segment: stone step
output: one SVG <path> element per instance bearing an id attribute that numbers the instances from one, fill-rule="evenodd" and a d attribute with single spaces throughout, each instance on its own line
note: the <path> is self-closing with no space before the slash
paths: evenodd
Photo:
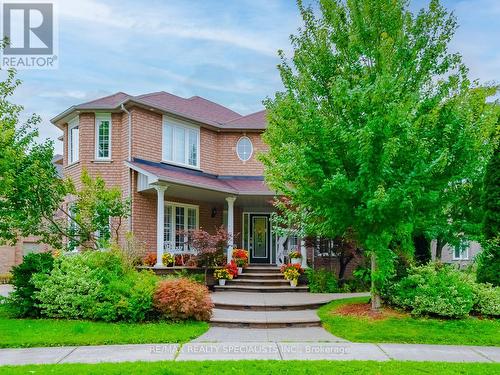
<path id="1" fill-rule="evenodd" d="M 249 266 L 243 269 L 243 273 L 280 273 L 280 269 L 275 267 L 271 267 L 253 266 Z"/>
<path id="2" fill-rule="evenodd" d="M 321 325 L 320 319 L 317 315 L 315 310 L 287 311 L 239 311 L 219 309 L 215 308 L 210 322 L 214 326 L 239 327 L 262 328 L 308 327 Z"/>
<path id="3" fill-rule="evenodd" d="M 251 286 L 227 285 L 223 286 L 215 285 L 214 288 L 216 292 L 222 291 L 245 292 L 273 293 L 288 292 L 308 292 L 308 286 L 299 286 L 295 287 L 287 286 Z"/>
<path id="4" fill-rule="evenodd" d="M 290 286 L 289 281 L 282 278 L 270 279 L 256 278 L 258 279 L 242 279 L 238 277 L 237 279 L 227 280 L 226 285 L 234 285 L 257 286 L 265 287 L 269 286 Z"/>
<path id="5" fill-rule="evenodd" d="M 238 275 L 237 279 L 250 279 L 267 278 L 265 279 L 274 278 L 283 279 L 283 275 L 280 273 L 268 273 L 248 272 L 242 272 L 244 273 Z"/>
<path id="6" fill-rule="evenodd" d="M 245 303 L 231 302 L 223 302 L 221 303 L 215 302 L 215 308 L 218 309 L 228 310 L 247 311 L 294 311 L 311 310 L 315 310 L 326 304 L 326 302 L 322 303 L 318 302 L 290 304 L 271 304 L 267 305 L 259 304 L 253 304 L 250 300 Z"/>

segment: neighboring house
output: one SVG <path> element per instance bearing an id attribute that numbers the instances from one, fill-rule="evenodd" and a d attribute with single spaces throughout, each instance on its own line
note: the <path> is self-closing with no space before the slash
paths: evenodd
<path id="1" fill-rule="evenodd" d="M 472 264 L 476 256 L 480 253 L 482 249 L 479 243 L 474 241 L 462 241 L 461 243 L 455 246 L 449 245 L 448 244 L 444 246 L 442 251 L 441 260 L 444 263 L 453 264 L 458 266 L 462 268 Z M 431 243 L 431 248 L 432 260 L 436 260 L 436 242 L 434 239 Z"/>
<path id="2" fill-rule="evenodd" d="M 12 267 L 20 263 L 25 255 L 35 252 L 36 253 L 49 250 L 49 246 L 44 244 L 38 243 L 38 238 L 33 236 L 23 237 L 18 240 L 14 246 L 4 245 L 0 245 L 0 274 L 8 273 Z M 52 161 L 58 172 L 59 177 L 62 177 L 63 169 L 63 155 L 55 155 Z"/>
<path id="3" fill-rule="evenodd" d="M 186 99 L 164 92 L 133 96 L 121 92 L 96 100 L 71 107 L 50 121 L 63 131 L 64 152 L 63 167 L 65 177 L 71 177 L 77 185 L 84 167 L 92 175 L 101 175 L 109 186 L 118 186 L 126 197 L 131 198 L 132 214 L 122 231 L 131 231 L 150 251 L 178 253 L 188 252 L 184 239 L 177 231 L 203 228 L 210 232 L 223 224 L 233 236 L 233 246 L 249 249 L 251 263 L 282 263 L 286 254 L 293 248 L 301 247 L 305 255 L 305 249 L 292 238 L 280 238 L 273 233 L 270 220 L 273 209 L 271 202 L 275 194 L 264 182 L 262 165 L 256 156 L 268 149 L 260 137 L 266 127 L 265 110 L 243 116 L 223 106 L 197 96 Z M 227 253 L 230 260 L 232 246 Z M 158 265 L 162 265 L 160 255 Z"/>

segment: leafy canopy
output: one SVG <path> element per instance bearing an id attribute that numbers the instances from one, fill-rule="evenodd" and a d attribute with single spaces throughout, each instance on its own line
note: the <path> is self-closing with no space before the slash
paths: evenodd
<path id="1" fill-rule="evenodd" d="M 382 283 L 393 271 L 393 249 L 412 251 L 411 235 L 421 218 L 442 209 L 442 198 L 448 188 L 461 181 L 477 166 L 473 158 L 488 158 L 492 148 L 491 135 L 498 116 L 494 106 L 485 104 L 486 98 L 495 93 L 496 87 L 480 87 L 471 83 L 459 54 L 450 53 L 447 48 L 457 26 L 455 18 L 435 0 L 431 1 L 428 8 L 412 14 L 407 0 L 324 0 L 319 2 L 319 13 L 298 3 L 304 26 L 291 39 L 294 55 L 288 60 L 281 51 L 282 63 L 278 66 L 285 89 L 266 101 L 269 125 L 263 137 L 271 149 L 262 158 L 266 168 L 266 178 L 270 185 L 291 199 L 293 206 L 308 211 L 306 226 L 311 233 L 333 237 L 345 234 L 349 227 L 353 229 L 360 244 L 375 257 L 378 267 L 372 274 L 375 290 L 379 290 Z"/>

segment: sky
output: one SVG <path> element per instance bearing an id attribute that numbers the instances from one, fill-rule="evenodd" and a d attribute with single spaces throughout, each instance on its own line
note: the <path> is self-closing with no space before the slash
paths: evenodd
<path id="1" fill-rule="evenodd" d="M 289 35 L 295 33 L 301 22 L 294 0 L 235 0 L 231 1 L 211 0 L 143 0 L 55 0 L 59 25 L 59 67 L 55 70 L 20 70 L 18 76 L 23 82 L 12 101 L 25 107 L 24 117 L 33 112 L 41 115 L 40 137 L 54 139 L 57 154 L 62 152 L 62 143 L 56 140 L 62 133 L 48 120 L 71 106 L 120 91 L 135 95 L 158 91 L 165 91 L 184 97 L 198 95 L 226 106 L 242 114 L 248 114 L 264 108 L 261 101 L 283 87 L 276 67 L 278 63 L 277 50 L 281 49 L 290 54 Z M 485 82 L 500 81 L 500 0 L 444 0 L 445 7 L 455 12 L 460 26 L 451 45 L 451 50 L 460 51 L 470 70 L 470 77 Z M 427 4 L 429 0 L 412 0 L 411 9 L 418 9 Z"/>

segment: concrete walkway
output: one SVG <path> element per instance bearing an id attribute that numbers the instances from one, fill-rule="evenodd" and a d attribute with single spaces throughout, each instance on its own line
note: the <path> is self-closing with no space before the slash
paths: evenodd
<path id="1" fill-rule="evenodd" d="M 394 360 L 409 361 L 468 362 L 479 362 L 500 363 L 500 347 L 494 347 L 387 344 L 352 343 L 298 342 L 293 343 L 281 342 L 230 342 L 212 343 L 193 342 L 182 345 L 174 344 L 116 345 L 44 348 L 14 349 L 0 349 L 0 365 L 48 364 L 69 363 L 127 362 L 132 361 L 165 361 L 240 360 L 364 360 L 383 361 Z"/>

